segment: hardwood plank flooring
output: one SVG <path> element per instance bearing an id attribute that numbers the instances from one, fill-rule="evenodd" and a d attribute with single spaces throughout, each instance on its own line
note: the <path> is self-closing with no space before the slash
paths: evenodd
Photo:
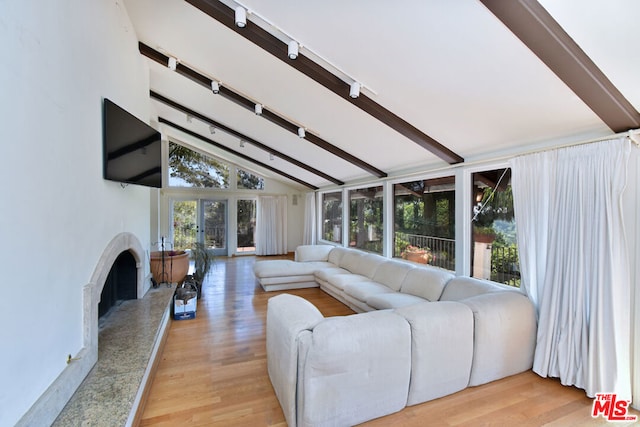
<path id="1" fill-rule="evenodd" d="M 199 300 L 196 318 L 191 320 L 172 321 L 165 346 L 141 418 L 140 426 L 287 426 L 267 374 L 265 340 L 266 307 L 268 299 L 280 292 L 265 293 L 255 280 L 252 269 L 256 256 L 219 258 L 203 287 L 203 298 Z M 595 426 L 609 424 L 602 418 L 591 418 L 592 401 L 580 389 L 562 386 L 557 380 L 542 378 L 530 371 L 484 385 L 469 388 L 449 396 L 406 408 L 401 412 L 365 423 L 366 426 Z M 354 312 L 317 288 L 285 291 L 300 296 L 312 302 L 326 316 L 348 315 Z M 616 426 L 632 425 L 624 422 Z"/>

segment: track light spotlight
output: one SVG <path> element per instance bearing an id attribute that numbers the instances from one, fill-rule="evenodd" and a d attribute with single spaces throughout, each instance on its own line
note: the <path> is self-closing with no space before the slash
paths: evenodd
<path id="1" fill-rule="evenodd" d="M 354 82 L 351 84 L 349 96 L 354 99 L 359 97 L 360 93 L 361 85 L 359 82 Z"/>
<path id="2" fill-rule="evenodd" d="M 193 119 L 193 117 L 189 114 L 187 114 L 186 117 L 186 119 L 188 123 L 192 123 Z"/>
<path id="3" fill-rule="evenodd" d="M 209 126 L 209 130 L 211 134 L 215 134 L 216 130 L 215 126 L 211 125 Z"/>
<path id="4" fill-rule="evenodd" d="M 174 57 L 169 57 L 168 62 L 168 68 L 172 70 L 173 71 L 175 71 L 177 67 L 177 59 Z"/>
<path id="5" fill-rule="evenodd" d="M 236 26 L 240 28 L 244 28 L 246 25 L 246 9 L 240 6 L 237 6 L 235 10 L 235 22 Z"/>
<path id="6" fill-rule="evenodd" d="M 306 132 L 304 128 L 303 127 L 299 127 L 298 130 L 298 135 L 300 138 L 304 138 L 306 136 Z"/>
<path id="7" fill-rule="evenodd" d="M 288 44 L 288 56 L 291 60 L 295 60 L 298 56 L 299 52 L 299 44 L 295 40 L 291 40 Z"/>
<path id="8" fill-rule="evenodd" d="M 242 140 L 240 140 L 239 146 L 242 148 L 246 147 L 245 146 L 245 142 Z"/>
<path id="9" fill-rule="evenodd" d="M 261 115 L 263 110 L 263 108 L 262 104 L 256 103 L 255 106 L 254 110 L 256 115 Z"/>
<path id="10" fill-rule="evenodd" d="M 215 94 L 219 94 L 220 88 L 220 84 L 218 81 L 214 80 L 212 80 L 211 83 L 211 88 L 213 93 Z"/>
<path id="11" fill-rule="evenodd" d="M 273 154 L 271 152 L 270 154 L 270 159 L 272 162 L 275 158 Z"/>

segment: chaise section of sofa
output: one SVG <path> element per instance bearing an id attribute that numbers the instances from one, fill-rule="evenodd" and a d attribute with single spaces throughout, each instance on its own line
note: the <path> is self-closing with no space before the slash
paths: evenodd
<path id="1" fill-rule="evenodd" d="M 253 270 L 257 280 L 265 291 L 273 291 L 314 287 L 318 287 L 314 273 L 319 269 L 324 269 L 333 267 L 335 265 L 328 261 L 329 252 L 335 247 L 330 245 L 305 245 L 297 248 L 295 252 L 295 256 L 294 260 L 267 260 L 257 261 L 254 265 Z"/>

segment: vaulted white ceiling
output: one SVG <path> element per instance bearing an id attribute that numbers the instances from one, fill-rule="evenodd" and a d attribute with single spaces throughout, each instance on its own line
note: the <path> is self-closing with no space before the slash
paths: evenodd
<path id="1" fill-rule="evenodd" d="M 350 84 L 352 79 L 364 84 L 362 94 L 468 161 L 562 143 L 582 141 L 615 133 L 546 65 L 479 0 L 402 0 L 398 1 L 290 0 L 241 0 L 248 11 L 248 26 L 259 25 L 286 43 L 291 36 L 302 45 L 299 53 L 322 63 Z M 448 163 L 291 66 L 288 59 L 279 59 L 184 0 L 125 0 L 125 5 L 140 42 L 163 55 L 177 57 L 180 64 L 208 78 L 221 81 L 223 86 L 247 99 L 264 105 L 265 109 L 389 175 L 441 167 Z M 345 183 L 372 178 L 372 173 L 323 149 L 222 96 L 147 57 L 152 91 L 263 144 L 263 149 L 248 143 L 241 149 L 238 137 L 221 131 L 211 134 L 208 123 L 198 119 L 187 122 L 185 113 L 152 97 L 158 116 L 317 188 L 333 185 L 331 181 L 277 156 L 271 161 L 264 145 Z M 640 110 L 640 56 L 636 54 L 640 40 L 637 19 L 640 14 L 640 2 L 633 0 L 538 0 L 636 109 Z M 300 185 L 256 164 L 202 142 L 196 143 L 214 154 L 271 177 Z M 172 126 L 162 126 L 175 139 L 193 143 L 198 140 Z M 212 1 L 234 8 L 238 5 L 234 0 Z"/>

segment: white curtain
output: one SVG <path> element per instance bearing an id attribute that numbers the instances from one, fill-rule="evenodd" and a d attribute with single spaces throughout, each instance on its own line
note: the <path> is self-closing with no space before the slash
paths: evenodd
<path id="1" fill-rule="evenodd" d="M 512 160 L 512 182 L 522 276 L 522 286 L 536 306 L 539 318 L 537 342 L 533 370 L 542 376 L 558 377 L 564 385 L 574 385 L 585 390 L 588 396 L 593 397 L 597 393 L 618 393 L 618 399 L 631 399 L 630 344 L 630 278 L 621 205 L 626 176 L 630 144 L 625 137 L 613 140 L 522 156 Z"/>
<path id="2" fill-rule="evenodd" d="M 631 264 L 632 290 L 631 303 L 632 320 L 631 347 L 633 352 L 632 359 L 632 380 L 633 408 L 640 410 L 640 262 L 636 261 L 640 258 L 640 149 L 632 149 L 629 165 L 629 176 L 624 196 L 625 222 L 630 254 L 629 259 L 634 260 Z"/>
<path id="3" fill-rule="evenodd" d="M 304 245 L 312 245 L 316 243 L 316 197 L 314 192 L 310 192 L 306 194 L 305 203 L 304 223 L 303 242 Z"/>
<path id="4" fill-rule="evenodd" d="M 256 255 L 281 255 L 287 253 L 287 196 L 260 196 L 258 200 L 258 213 L 256 221 Z"/>

